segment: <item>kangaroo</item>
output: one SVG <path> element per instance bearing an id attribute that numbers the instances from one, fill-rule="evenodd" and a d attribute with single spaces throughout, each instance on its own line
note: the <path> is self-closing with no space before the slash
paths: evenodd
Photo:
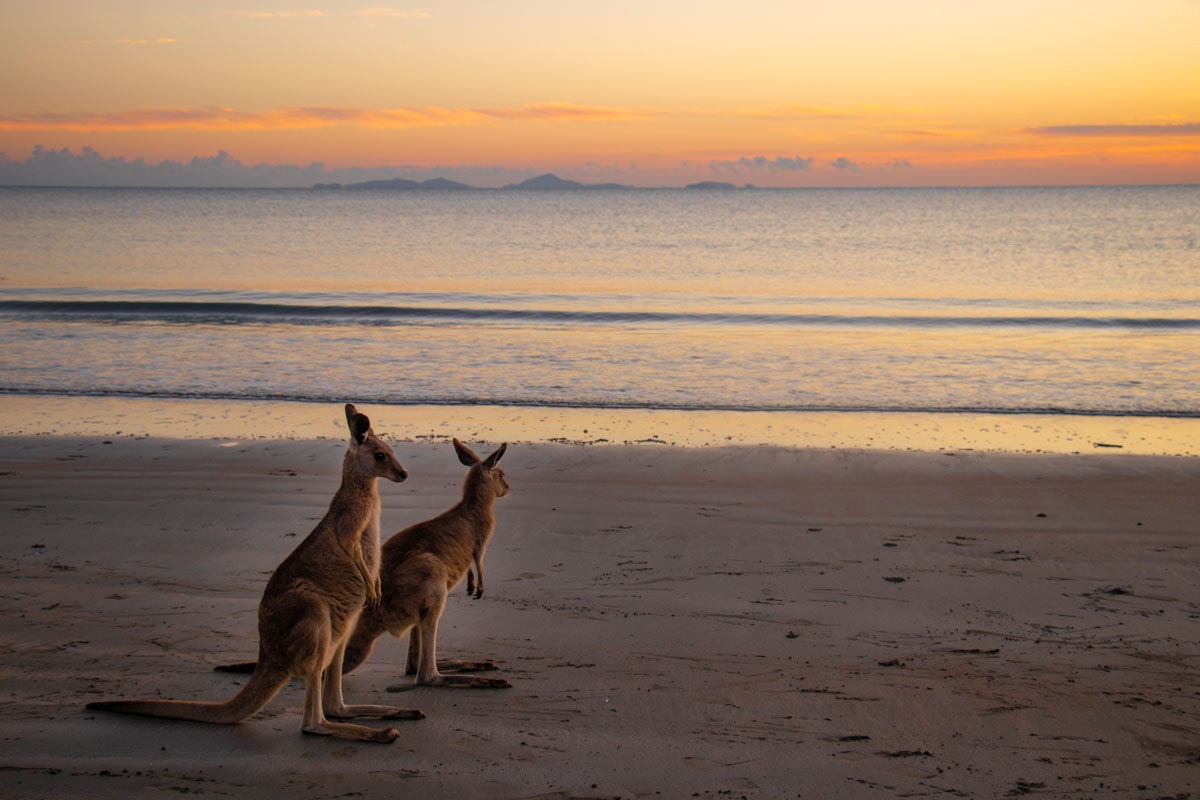
<path id="1" fill-rule="evenodd" d="M 461 463 L 469 467 L 460 503 L 440 515 L 400 531 L 385 543 L 381 552 L 383 596 L 380 604 L 364 610 L 348 640 L 342 669 L 352 671 L 368 657 L 377 638 L 387 631 L 398 637 L 411 631 L 405 673 L 416 676 L 414 685 L 484 688 L 506 688 L 511 685 L 506 680 L 460 675 L 442 675 L 439 668 L 455 671 L 476 671 L 496 668 L 492 662 L 437 662 L 436 657 L 437 626 L 450 590 L 466 575 L 468 596 L 478 599 L 484 592 L 483 557 L 494 526 L 493 501 L 508 494 L 509 488 L 503 472 L 496 465 L 507 450 L 507 442 L 483 460 L 455 438 L 453 444 Z M 389 686 L 388 691 L 402 691 L 410 685 Z"/>
<path id="2" fill-rule="evenodd" d="M 423 712 L 376 705 L 344 705 L 342 677 L 345 644 L 356 618 L 365 606 L 376 607 L 381 599 L 379 526 L 381 505 L 377 487 L 378 477 L 401 483 L 408 476 L 388 446 L 374 434 L 369 419 L 349 403 L 345 407 L 351 440 L 343 461 L 341 483 L 321 521 L 272 574 L 263 593 L 258 612 L 259 650 L 257 665 L 242 690 L 225 702 L 165 700 L 126 700 L 89 703 L 89 709 L 218 723 L 237 723 L 259 712 L 293 676 L 305 682 L 302 732 L 372 742 L 391 743 L 400 735 L 394 727 L 381 730 L 355 724 L 331 722 L 326 718 L 423 719 Z"/>

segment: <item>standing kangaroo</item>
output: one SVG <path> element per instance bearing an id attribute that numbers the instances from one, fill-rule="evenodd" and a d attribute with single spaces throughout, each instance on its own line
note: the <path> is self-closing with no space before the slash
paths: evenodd
<path id="1" fill-rule="evenodd" d="M 507 688 L 510 684 L 506 680 L 459 675 L 441 675 L 439 666 L 448 670 L 475 671 L 496 667 L 490 662 L 436 662 L 436 630 L 450 590 L 466 575 L 468 595 L 479 599 L 484 591 L 482 559 L 495 524 L 493 501 L 510 491 L 503 472 L 495 466 L 507 449 L 506 443 L 483 460 L 455 438 L 452 443 L 462 464 L 469 467 L 460 503 L 438 516 L 406 528 L 390 538 L 381 549 L 382 603 L 364 610 L 347 643 L 343 668 L 348 673 L 368 658 L 376 639 L 386 631 L 398 637 L 411 629 L 405 674 L 416 674 L 415 685 L 485 688 Z M 410 687 L 391 686 L 389 692 Z"/>
<path id="2" fill-rule="evenodd" d="M 326 718 L 420 719 L 423 712 L 376 705 L 344 705 L 342 693 L 343 656 L 347 637 L 364 604 L 376 606 L 380 598 L 379 557 L 380 503 L 376 479 L 403 482 L 408 476 L 387 445 L 373 433 L 369 419 L 347 403 L 345 409 L 351 440 L 343 461 L 341 483 L 321 521 L 270 576 L 258 608 L 259 651 L 257 666 L 243 688 L 228 701 L 131 700 L 90 703 L 90 709 L 217 723 L 236 723 L 258 713 L 292 677 L 304 679 L 305 689 L 302 732 L 390 744 L 400 735 L 395 728 L 379 730 L 360 725 L 330 722 Z"/>

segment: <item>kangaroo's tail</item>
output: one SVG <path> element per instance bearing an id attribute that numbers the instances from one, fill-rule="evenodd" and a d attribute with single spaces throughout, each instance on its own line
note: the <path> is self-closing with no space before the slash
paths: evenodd
<path id="1" fill-rule="evenodd" d="M 125 700 L 96 702 L 87 704 L 87 709 L 178 719 L 227 724 L 240 722 L 260 711 L 289 680 L 289 675 L 285 672 L 269 669 L 255 669 L 248 681 L 235 696 L 225 702 L 209 702 L 174 700 Z"/>
<path id="2" fill-rule="evenodd" d="M 215 666 L 212 670 L 220 672 L 239 673 L 243 674 L 253 673 L 257 667 L 257 661 L 243 662 Z"/>

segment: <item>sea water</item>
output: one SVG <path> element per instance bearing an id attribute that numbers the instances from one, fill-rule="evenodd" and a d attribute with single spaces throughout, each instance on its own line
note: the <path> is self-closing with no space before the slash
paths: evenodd
<path id="1" fill-rule="evenodd" d="M 1046 414 L 1197 418 L 1200 409 L 1200 187 L 795 190 L 465 190 L 453 191 L 56 189 L 0 188 L 0 393 L 15 395 L 267 400 L 544 408 L 780 412 L 810 411 Z"/>

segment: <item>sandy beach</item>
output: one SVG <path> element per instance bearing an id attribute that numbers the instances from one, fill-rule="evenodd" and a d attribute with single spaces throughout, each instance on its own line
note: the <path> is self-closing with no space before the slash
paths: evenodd
<path id="1" fill-rule="evenodd" d="M 229 727 L 85 711 L 88 701 L 135 696 L 218 700 L 231 696 L 241 680 L 211 667 L 255 656 L 255 608 L 267 576 L 326 510 L 345 445 L 338 439 L 260 440 L 11 434 L 0 438 L 0 482 L 4 713 L 0 726 L 0 791 L 6 797 L 90 796 L 575 798 L 712 797 L 1192 797 L 1200 790 L 1200 459 L 1120 453 L 1042 454 L 725 446 L 514 444 L 504 459 L 512 494 L 498 502 L 484 598 L 472 601 L 460 586 L 441 620 L 439 656 L 497 659 L 511 690 L 385 689 L 402 681 L 404 642 L 387 638 L 346 682 L 347 701 L 421 707 L 428 719 L 400 724 L 401 739 L 388 746 L 300 735 L 301 686 L 293 682 L 255 719 Z M 392 441 L 411 478 L 402 485 L 382 484 L 384 536 L 455 503 L 463 470 L 445 440 Z"/>

